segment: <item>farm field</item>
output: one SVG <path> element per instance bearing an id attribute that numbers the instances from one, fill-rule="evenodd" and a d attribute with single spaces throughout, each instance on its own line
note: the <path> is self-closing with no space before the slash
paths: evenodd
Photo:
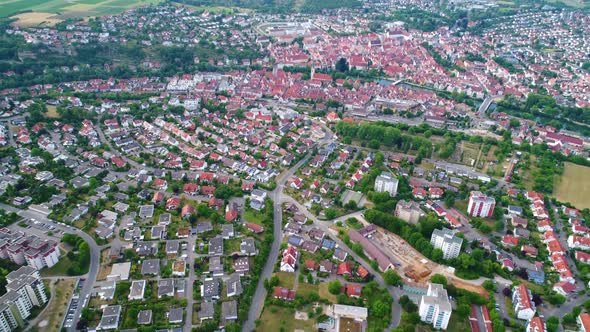
<path id="1" fill-rule="evenodd" d="M 19 19 L 16 24 L 23 24 L 28 26 L 42 24 L 54 24 L 66 18 L 99 16 L 120 13 L 132 7 L 159 3 L 162 0 L 0 0 L 0 17 L 6 17 L 20 14 L 14 17 Z M 31 12 L 22 13 L 29 10 Z"/>
<path id="2" fill-rule="evenodd" d="M 553 194 L 559 201 L 572 203 L 577 208 L 583 209 L 586 208 L 590 208 L 590 167 L 582 166 L 567 162 L 564 166 L 564 171 L 563 175 L 555 180 L 554 190 Z"/>

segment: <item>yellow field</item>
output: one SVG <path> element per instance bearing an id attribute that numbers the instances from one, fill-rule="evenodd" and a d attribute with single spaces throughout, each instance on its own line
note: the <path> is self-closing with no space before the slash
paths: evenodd
<path id="1" fill-rule="evenodd" d="M 14 24 L 20 27 L 50 26 L 52 26 L 62 21 L 61 19 L 57 18 L 54 13 L 36 12 L 30 12 L 12 16 L 18 20 Z"/>
<path id="2" fill-rule="evenodd" d="M 554 188 L 554 195 L 559 201 L 572 203 L 577 208 L 583 209 L 584 208 L 590 208 L 590 167 L 581 166 L 571 163 L 565 163 L 565 169 L 563 175 L 557 179 Z"/>
<path id="3" fill-rule="evenodd" d="M 116 14 L 123 12 L 134 7 L 160 3 L 163 0 L 0 0 L 0 16 L 4 17 L 17 15 L 13 17 L 23 17 L 22 24 L 36 25 L 40 23 L 55 24 L 57 20 L 61 20 L 69 18 L 82 18 Z M 47 20 L 50 16 L 52 18 Z"/>
<path id="4" fill-rule="evenodd" d="M 60 116 L 57 112 L 57 107 L 52 105 L 48 105 L 47 108 L 47 113 L 45 113 L 45 117 L 48 118 L 59 118 Z"/>

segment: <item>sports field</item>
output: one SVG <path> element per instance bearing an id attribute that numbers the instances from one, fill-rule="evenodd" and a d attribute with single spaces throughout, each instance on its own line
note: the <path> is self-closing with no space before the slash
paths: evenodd
<path id="1" fill-rule="evenodd" d="M 32 10 L 31 17 L 28 17 L 26 13 L 19 17 L 25 20 L 34 21 L 36 20 L 49 18 L 55 20 L 62 20 L 67 18 L 99 16 L 120 13 L 132 7 L 158 3 L 163 0 L 0 0 L 0 17 L 6 17 Z M 43 14 L 41 18 L 38 18 L 39 13 Z"/>
<path id="2" fill-rule="evenodd" d="M 563 175 L 557 179 L 554 188 L 554 195 L 560 202 L 568 202 L 572 204 L 577 208 L 583 209 L 584 208 L 590 208 L 590 167 L 581 166 L 571 163 L 565 163 L 565 167 Z"/>

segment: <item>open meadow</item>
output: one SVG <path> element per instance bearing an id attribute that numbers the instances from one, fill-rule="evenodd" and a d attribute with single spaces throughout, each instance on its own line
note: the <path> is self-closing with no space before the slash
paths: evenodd
<path id="1" fill-rule="evenodd" d="M 590 167 L 582 166 L 571 163 L 565 163 L 564 171 L 563 175 L 557 178 L 556 181 L 553 194 L 560 202 L 568 202 L 572 204 L 577 208 L 583 209 L 584 208 L 590 208 Z"/>

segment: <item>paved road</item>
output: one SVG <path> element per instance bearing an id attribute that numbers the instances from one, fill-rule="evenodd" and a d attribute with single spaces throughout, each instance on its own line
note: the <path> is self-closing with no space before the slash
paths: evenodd
<path id="1" fill-rule="evenodd" d="M 274 218 L 273 231 L 274 240 L 267 260 L 260 277 L 250 308 L 247 321 L 242 325 L 242 332 L 249 332 L 255 330 L 255 322 L 261 315 L 267 293 L 264 284 L 264 279 L 270 279 L 274 266 L 279 254 L 280 245 L 283 236 L 282 231 L 282 214 L 281 199 L 283 196 L 283 190 L 285 184 L 301 166 L 305 165 L 311 157 L 315 147 L 321 146 L 329 143 L 333 141 L 333 134 L 328 131 L 325 137 L 309 149 L 309 153 L 292 167 L 278 176 L 276 180 L 277 187 L 269 195 L 273 201 Z"/>
<path id="2" fill-rule="evenodd" d="M 379 271 L 374 270 L 363 258 L 358 255 L 342 241 L 335 236 L 330 237 L 334 240 L 339 247 L 345 250 L 358 262 L 362 265 L 374 276 L 374 280 L 382 287 L 387 289 L 393 298 L 392 309 L 392 316 L 391 323 L 388 329 L 389 331 L 400 324 L 401 318 L 401 307 L 399 304 L 399 299 L 404 293 L 402 289 L 397 287 L 387 285 L 381 275 Z M 299 211 L 305 215 L 308 218 L 313 221 L 313 225 L 318 227 L 327 234 L 335 234 L 328 227 L 334 223 L 334 221 L 319 221 L 316 216 L 309 212 L 304 206 L 294 199 L 292 197 L 284 195 L 283 202 L 293 203 L 298 207 Z M 360 211 L 344 217 L 348 218 L 356 214 L 361 215 L 363 211 Z"/>
<path id="3" fill-rule="evenodd" d="M 195 249 L 197 239 L 196 235 L 191 235 L 188 237 L 187 254 L 187 263 L 190 267 L 186 290 L 187 300 L 188 300 L 186 320 L 184 328 L 184 332 L 190 332 L 192 329 L 192 320 L 194 299 L 193 292 L 193 287 L 195 279 L 195 273 L 193 264 L 195 259 Z"/>
<path id="4" fill-rule="evenodd" d="M 20 216 L 24 218 L 37 220 L 51 225 L 65 233 L 75 234 L 81 237 L 89 244 L 90 252 L 90 264 L 89 271 L 86 275 L 81 277 L 86 279 L 83 287 L 80 291 L 80 300 L 82 304 L 89 296 L 96 280 L 99 268 L 100 260 L 100 248 L 96 243 L 93 238 L 86 233 L 76 228 L 63 226 L 48 218 L 44 215 L 32 210 L 21 210 L 5 204 L 0 204 L 0 208 L 10 212 L 15 212 Z M 68 330 L 70 332 L 76 331 L 76 326 L 81 314 L 83 307 L 79 305 L 74 315 L 73 324 Z"/>
<path id="5" fill-rule="evenodd" d="M 260 317 L 266 296 L 267 291 L 264 286 L 264 280 L 271 278 L 274 266 L 279 254 L 280 245 L 282 238 L 282 210 L 280 198 L 282 195 L 283 188 L 286 182 L 295 172 L 299 168 L 309 160 L 311 153 L 310 153 L 289 170 L 280 175 L 277 179 L 277 187 L 270 195 L 273 200 L 274 219 L 273 232 L 274 240 L 267 260 L 262 272 L 253 298 L 249 312 L 248 319 L 242 327 L 242 331 L 249 332 L 255 330 L 255 321 Z"/>

